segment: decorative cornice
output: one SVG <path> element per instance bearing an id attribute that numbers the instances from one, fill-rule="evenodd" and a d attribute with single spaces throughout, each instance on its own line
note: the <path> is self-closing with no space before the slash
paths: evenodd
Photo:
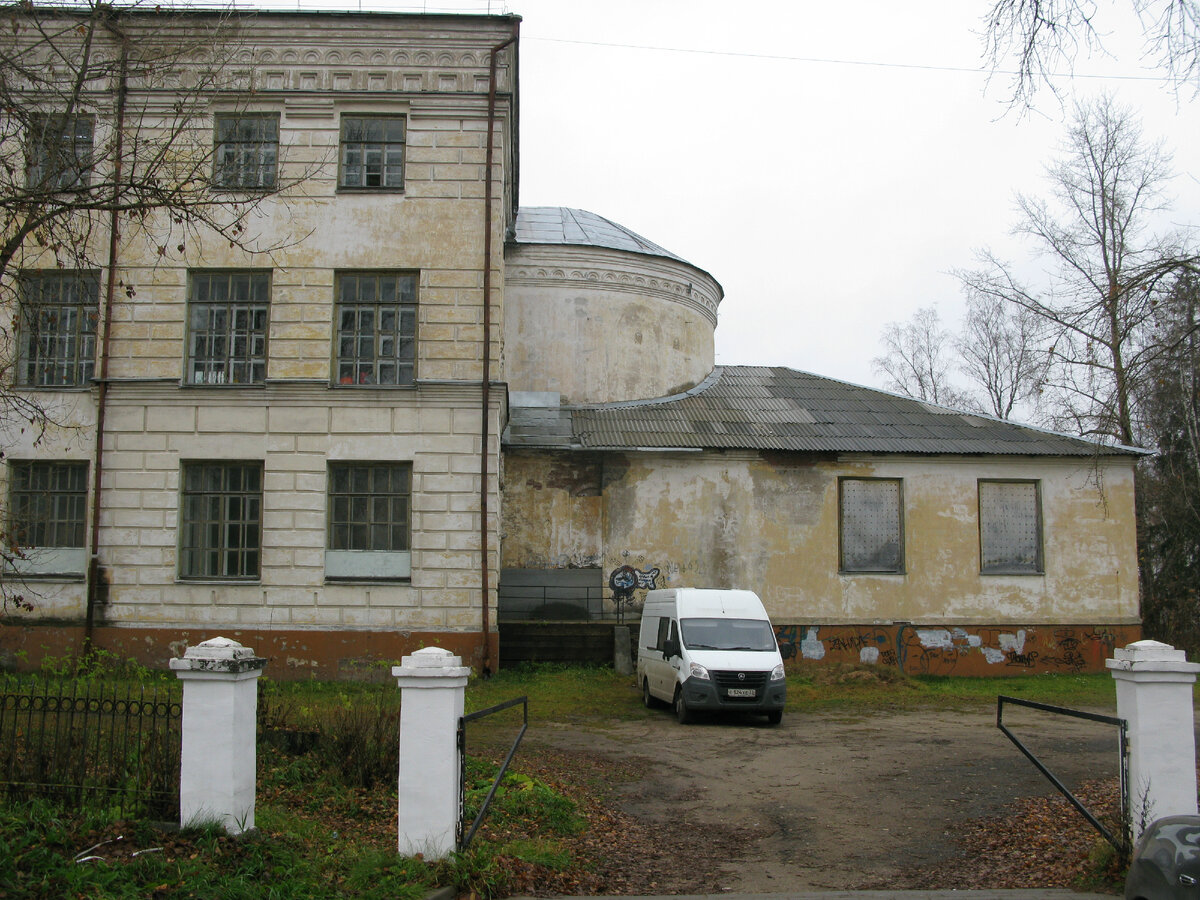
<path id="1" fill-rule="evenodd" d="M 715 329 L 720 295 L 718 286 L 708 275 L 684 263 L 601 248 L 550 248 L 538 246 L 511 252 L 505 274 L 506 285 L 544 286 L 548 285 L 581 286 L 607 291 L 654 297 L 679 304 L 704 316 Z M 610 266 L 601 264 L 610 259 Z"/>

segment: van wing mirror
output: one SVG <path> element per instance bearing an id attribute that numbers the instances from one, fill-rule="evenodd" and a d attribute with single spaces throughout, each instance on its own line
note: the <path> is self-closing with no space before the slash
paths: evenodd
<path id="1" fill-rule="evenodd" d="M 669 659 L 680 655 L 680 649 L 678 640 L 669 638 L 664 643 L 663 648 L 664 658 Z"/>

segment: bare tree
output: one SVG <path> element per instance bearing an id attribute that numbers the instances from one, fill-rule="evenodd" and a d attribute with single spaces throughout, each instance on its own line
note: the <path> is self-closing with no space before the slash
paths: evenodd
<path id="1" fill-rule="evenodd" d="M 1102 12 L 1095 0 L 994 0 L 984 18 L 985 57 L 994 74 L 1013 62 L 1011 97 L 1014 105 L 1028 105 L 1039 87 L 1047 86 L 1055 93 L 1055 76 L 1072 72 L 1079 52 L 1106 52 L 1102 35 L 1112 30 L 1105 13 L 1112 15 L 1114 3 Z M 1142 30 L 1144 58 L 1150 59 L 1177 87 L 1189 83 L 1200 90 L 1200 3 L 1195 0 L 1127 0 Z"/>
<path id="2" fill-rule="evenodd" d="M 1041 343 L 1043 327 L 1041 320 L 1027 309 L 1009 304 L 999 298 L 971 292 L 968 297 L 963 331 L 955 342 L 963 375 L 984 394 L 989 413 L 1001 419 L 1010 419 L 1015 411 L 1023 407 L 1035 413 L 1046 380 L 1048 360 Z"/>
<path id="3" fill-rule="evenodd" d="M 1196 268 L 1199 259 L 1182 234 L 1152 232 L 1152 218 L 1166 206 L 1162 192 L 1171 175 L 1169 155 L 1159 146 L 1144 143 L 1136 118 L 1105 96 L 1095 101 L 1076 105 L 1061 159 L 1046 169 L 1052 192 L 1049 200 L 1018 196 L 1020 220 L 1014 231 L 1030 240 L 1043 267 L 1043 278 L 1033 285 L 1019 277 L 1014 267 L 987 252 L 981 253 L 982 269 L 956 273 L 970 295 L 1002 301 L 1036 315 L 1050 340 L 1047 392 L 1057 427 L 1126 444 L 1136 443 L 1135 389 L 1159 350 L 1147 332 L 1156 306 L 1179 274 Z"/>
<path id="4" fill-rule="evenodd" d="M 874 369 L 884 380 L 884 387 L 917 399 L 945 406 L 972 409 L 978 406 L 974 399 L 952 386 L 951 377 L 955 363 L 953 356 L 954 342 L 952 335 L 943 326 L 934 306 L 919 309 L 907 323 L 892 322 L 885 326 L 880 338 L 884 351 L 883 355 L 872 360 Z"/>
<path id="5" fill-rule="evenodd" d="M 253 251 L 270 251 L 253 231 L 253 216 L 260 206 L 308 178 L 314 167 L 291 167 L 289 178 L 279 177 L 277 120 L 236 115 L 254 91 L 251 55 L 241 38 L 250 16 L 216 12 L 185 16 L 158 6 L 120 8 L 95 0 L 67 7 L 39 7 L 25 2 L 6 7 L 0 19 L 0 432 L 31 431 L 40 438 L 51 425 L 63 425 L 60 387 L 105 390 L 103 339 L 116 294 L 133 297 L 133 288 L 119 280 L 122 253 L 171 261 L 205 240 Z M 9 510 L 0 509 L 0 565 L 22 557 L 22 535 L 15 532 Z M 214 99 L 240 132 L 214 138 Z M 11 602 L 24 603 L 7 580 L 0 583 L 0 608 Z"/>

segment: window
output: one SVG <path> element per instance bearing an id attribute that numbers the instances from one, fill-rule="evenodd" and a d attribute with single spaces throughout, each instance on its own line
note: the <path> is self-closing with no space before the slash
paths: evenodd
<path id="1" fill-rule="evenodd" d="M 189 348 L 187 364 L 187 381 L 193 384 L 259 384 L 265 380 L 267 325 L 270 279 L 267 272 L 218 272 L 214 273 L 192 273 L 190 279 L 189 316 Z"/>
<path id="2" fill-rule="evenodd" d="M 219 114 L 215 117 L 216 147 L 214 178 L 215 185 L 222 188 L 254 190 L 275 188 L 279 140 L 279 117 L 275 114 Z"/>
<path id="3" fill-rule="evenodd" d="M 338 324 L 336 370 L 336 382 L 345 385 L 412 385 L 414 381 L 416 323 L 416 275 L 389 273 L 345 273 L 337 276 L 335 282 Z"/>
<path id="4" fill-rule="evenodd" d="M 843 478 L 839 480 L 840 567 L 843 572 L 868 572 L 901 573 L 904 566 L 901 481 L 897 479 L 869 479 Z"/>
<path id="5" fill-rule="evenodd" d="M 86 115 L 43 114 L 30 117 L 27 144 L 26 184 L 29 189 L 55 192 L 86 188 L 93 161 L 93 117 Z"/>
<path id="6" fill-rule="evenodd" d="M 95 272 L 50 271 L 21 273 L 20 280 L 22 338 L 17 381 L 24 386 L 55 387 L 84 387 L 93 376 L 98 309 L 99 279 Z"/>
<path id="7" fill-rule="evenodd" d="M 328 549 L 326 557 L 326 575 L 332 579 L 374 580 L 408 578 L 411 573 L 411 466 L 407 463 L 337 463 L 330 465 L 328 487 Z"/>
<path id="8" fill-rule="evenodd" d="M 1044 572 L 1042 548 L 1040 487 L 1037 481 L 981 481 L 979 486 L 980 572 L 986 574 L 1040 574 Z"/>
<path id="9" fill-rule="evenodd" d="M 359 117 L 343 116 L 341 122 L 339 187 L 355 189 L 402 189 L 404 185 L 403 167 L 406 123 L 403 117 Z"/>
<path id="10" fill-rule="evenodd" d="M 15 562 L 15 567 L 25 574 L 82 574 L 86 571 L 85 524 L 87 501 L 88 463 L 65 462 L 13 462 L 10 467 L 10 534 L 26 558 Z"/>
<path id="11" fill-rule="evenodd" d="M 182 489 L 179 574 L 182 579 L 221 579 L 254 580 L 259 577 L 261 549 L 262 487 L 262 464 L 257 462 L 233 463 L 186 463 L 182 471 Z"/>

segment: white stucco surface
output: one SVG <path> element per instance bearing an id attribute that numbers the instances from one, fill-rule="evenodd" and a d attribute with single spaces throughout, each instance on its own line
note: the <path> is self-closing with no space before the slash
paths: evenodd
<path id="1" fill-rule="evenodd" d="M 463 715 L 465 687 L 470 669 L 461 665 L 460 657 L 440 648 L 428 647 L 402 658 L 401 665 L 391 668 L 402 694 L 399 745 L 398 851 L 408 855 L 422 854 L 428 860 L 441 859 L 456 849 L 456 837 L 459 815 L 460 771 L 456 738 L 458 720 Z"/>

